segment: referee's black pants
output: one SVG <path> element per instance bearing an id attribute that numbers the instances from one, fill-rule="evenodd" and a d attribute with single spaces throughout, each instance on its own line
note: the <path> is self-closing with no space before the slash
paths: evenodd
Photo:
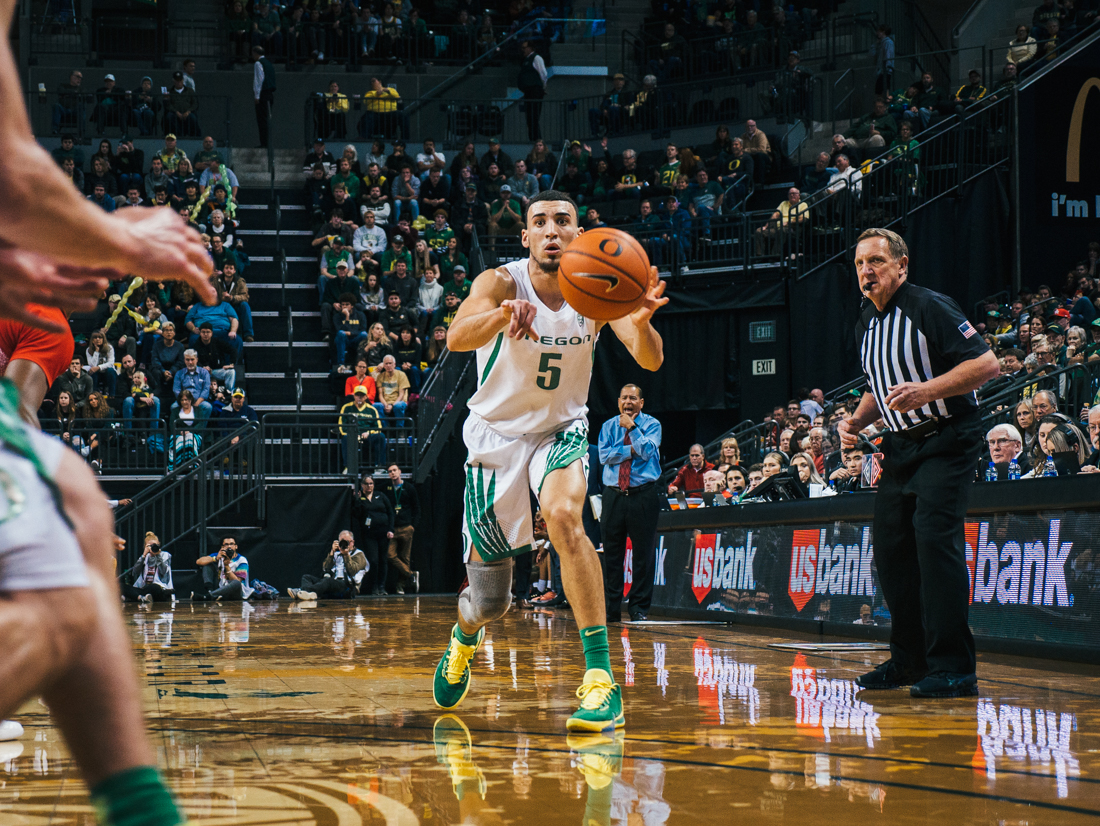
<path id="1" fill-rule="evenodd" d="M 981 446 L 981 432 L 977 415 L 954 421 L 926 440 L 912 441 L 899 434 L 886 435 L 883 468 L 875 503 L 874 532 L 874 558 L 884 598 L 891 613 L 891 658 L 903 669 L 921 674 L 944 671 L 966 674 L 975 673 L 975 645 L 968 623 L 970 584 L 965 556 L 964 527 L 968 496 Z"/>
<path id="2" fill-rule="evenodd" d="M 603 555 L 605 599 L 608 621 L 618 621 L 621 617 L 624 582 L 624 564 L 627 538 L 632 542 L 632 582 L 628 600 L 628 612 L 632 616 L 638 613 L 648 613 L 652 599 L 655 561 L 654 553 L 659 506 L 657 482 L 651 482 L 624 493 L 614 486 L 604 486 L 600 527 L 604 551 Z"/>

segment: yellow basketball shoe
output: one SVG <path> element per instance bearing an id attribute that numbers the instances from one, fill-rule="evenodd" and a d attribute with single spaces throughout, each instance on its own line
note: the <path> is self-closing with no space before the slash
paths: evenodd
<path id="1" fill-rule="evenodd" d="M 440 708 L 447 710 L 457 707 L 465 697 L 469 690 L 471 680 L 470 669 L 470 662 L 483 641 L 485 634 L 485 628 L 478 629 L 475 644 L 467 645 L 460 642 L 457 636 L 459 629 L 457 623 L 452 630 L 448 647 L 437 666 L 434 677 L 433 688 L 433 698 L 436 705 Z"/>
<path id="2" fill-rule="evenodd" d="M 586 671 L 583 681 L 576 694 L 580 701 L 580 708 L 567 720 L 567 730 L 572 731 L 605 732 L 624 727 L 625 723 L 620 685 L 612 682 L 611 676 L 606 670 L 593 668 Z"/>
<path id="3" fill-rule="evenodd" d="M 442 765 L 447 766 L 455 795 L 460 802 L 468 790 L 475 790 L 484 800 L 488 784 L 483 773 L 472 760 L 472 740 L 469 730 L 460 718 L 450 713 L 438 717 L 433 726 L 433 739 L 437 760 Z"/>

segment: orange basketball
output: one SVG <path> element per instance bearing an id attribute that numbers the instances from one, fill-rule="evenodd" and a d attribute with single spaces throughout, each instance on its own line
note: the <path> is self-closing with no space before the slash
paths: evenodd
<path id="1" fill-rule="evenodd" d="M 561 257 L 558 279 L 565 300 L 582 315 L 595 320 L 610 321 L 627 316 L 643 303 L 648 287 L 650 275 L 650 263 L 646 252 L 636 239 L 622 231 L 601 227 L 583 233 L 572 242 Z"/>

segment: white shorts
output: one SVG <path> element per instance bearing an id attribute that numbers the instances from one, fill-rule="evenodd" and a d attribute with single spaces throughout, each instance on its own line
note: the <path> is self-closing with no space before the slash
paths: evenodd
<path id="1" fill-rule="evenodd" d="M 471 548 L 475 548 L 483 561 L 495 561 L 530 551 L 533 540 L 533 523 L 530 496 L 531 491 L 538 496 L 546 476 L 551 472 L 580 460 L 586 480 L 588 472 L 588 424 L 582 418 L 550 433 L 510 437 L 495 432 L 476 414 L 470 413 L 463 429 L 463 439 L 468 451 L 462 532 L 464 561 L 469 561 Z"/>
<path id="2" fill-rule="evenodd" d="M 60 513 L 51 489 L 39 475 L 33 463 L 6 444 L 0 443 L 0 592 L 52 589 L 89 586 L 89 580 L 82 552 L 74 534 Z M 28 429 L 27 433 L 40 464 L 52 479 L 67 447 L 58 440 Z"/>

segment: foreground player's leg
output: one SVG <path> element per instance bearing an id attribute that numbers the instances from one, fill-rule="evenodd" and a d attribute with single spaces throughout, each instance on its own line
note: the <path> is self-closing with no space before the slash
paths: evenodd
<path id="1" fill-rule="evenodd" d="M 118 609 L 119 597 L 111 572 L 113 524 L 109 508 L 89 469 L 75 454 L 65 450 L 54 474 L 84 559 L 74 554 L 68 565 L 70 575 L 83 561 L 84 584 L 47 590 L 20 586 L 0 593 L 0 648 L 6 652 L 0 663 L 0 718 L 37 693 L 42 694 L 90 787 L 102 823 L 112 826 L 170 826 L 183 820 L 154 766 L 154 756 L 145 735 L 137 680 L 129 653 L 129 640 Z M 49 494 L 40 489 L 29 491 L 24 518 L 46 523 Z M 54 533 L 52 545 L 30 548 L 38 554 L 56 553 L 63 526 Z M 19 441 L 18 435 L 5 426 L 5 442 Z"/>
<path id="2" fill-rule="evenodd" d="M 477 550 L 471 550 L 471 561 L 466 565 L 469 584 L 459 596 L 458 620 L 452 631 L 448 647 L 437 667 L 433 684 L 433 695 L 436 705 L 445 709 L 457 708 L 468 692 L 470 685 L 470 662 L 484 639 L 484 625 L 505 615 L 511 603 L 511 585 L 514 565 L 512 557 L 486 563 L 477 558 Z"/>
<path id="3" fill-rule="evenodd" d="M 581 515 L 587 487 L 581 460 L 577 461 L 547 473 L 540 492 L 540 500 L 550 539 L 560 557 L 563 584 L 580 631 L 587 671 L 577 694 L 581 701 L 580 707 L 567 721 L 568 730 L 603 731 L 625 726 L 620 687 L 613 680 L 609 653 L 602 571 L 598 556 L 583 527 Z"/>
<path id="4" fill-rule="evenodd" d="M 20 405 L 19 416 L 32 427 L 40 428 L 37 413 L 48 391 L 50 381 L 40 366 L 29 360 L 14 358 L 8 363 L 3 375 L 19 388 Z"/>

